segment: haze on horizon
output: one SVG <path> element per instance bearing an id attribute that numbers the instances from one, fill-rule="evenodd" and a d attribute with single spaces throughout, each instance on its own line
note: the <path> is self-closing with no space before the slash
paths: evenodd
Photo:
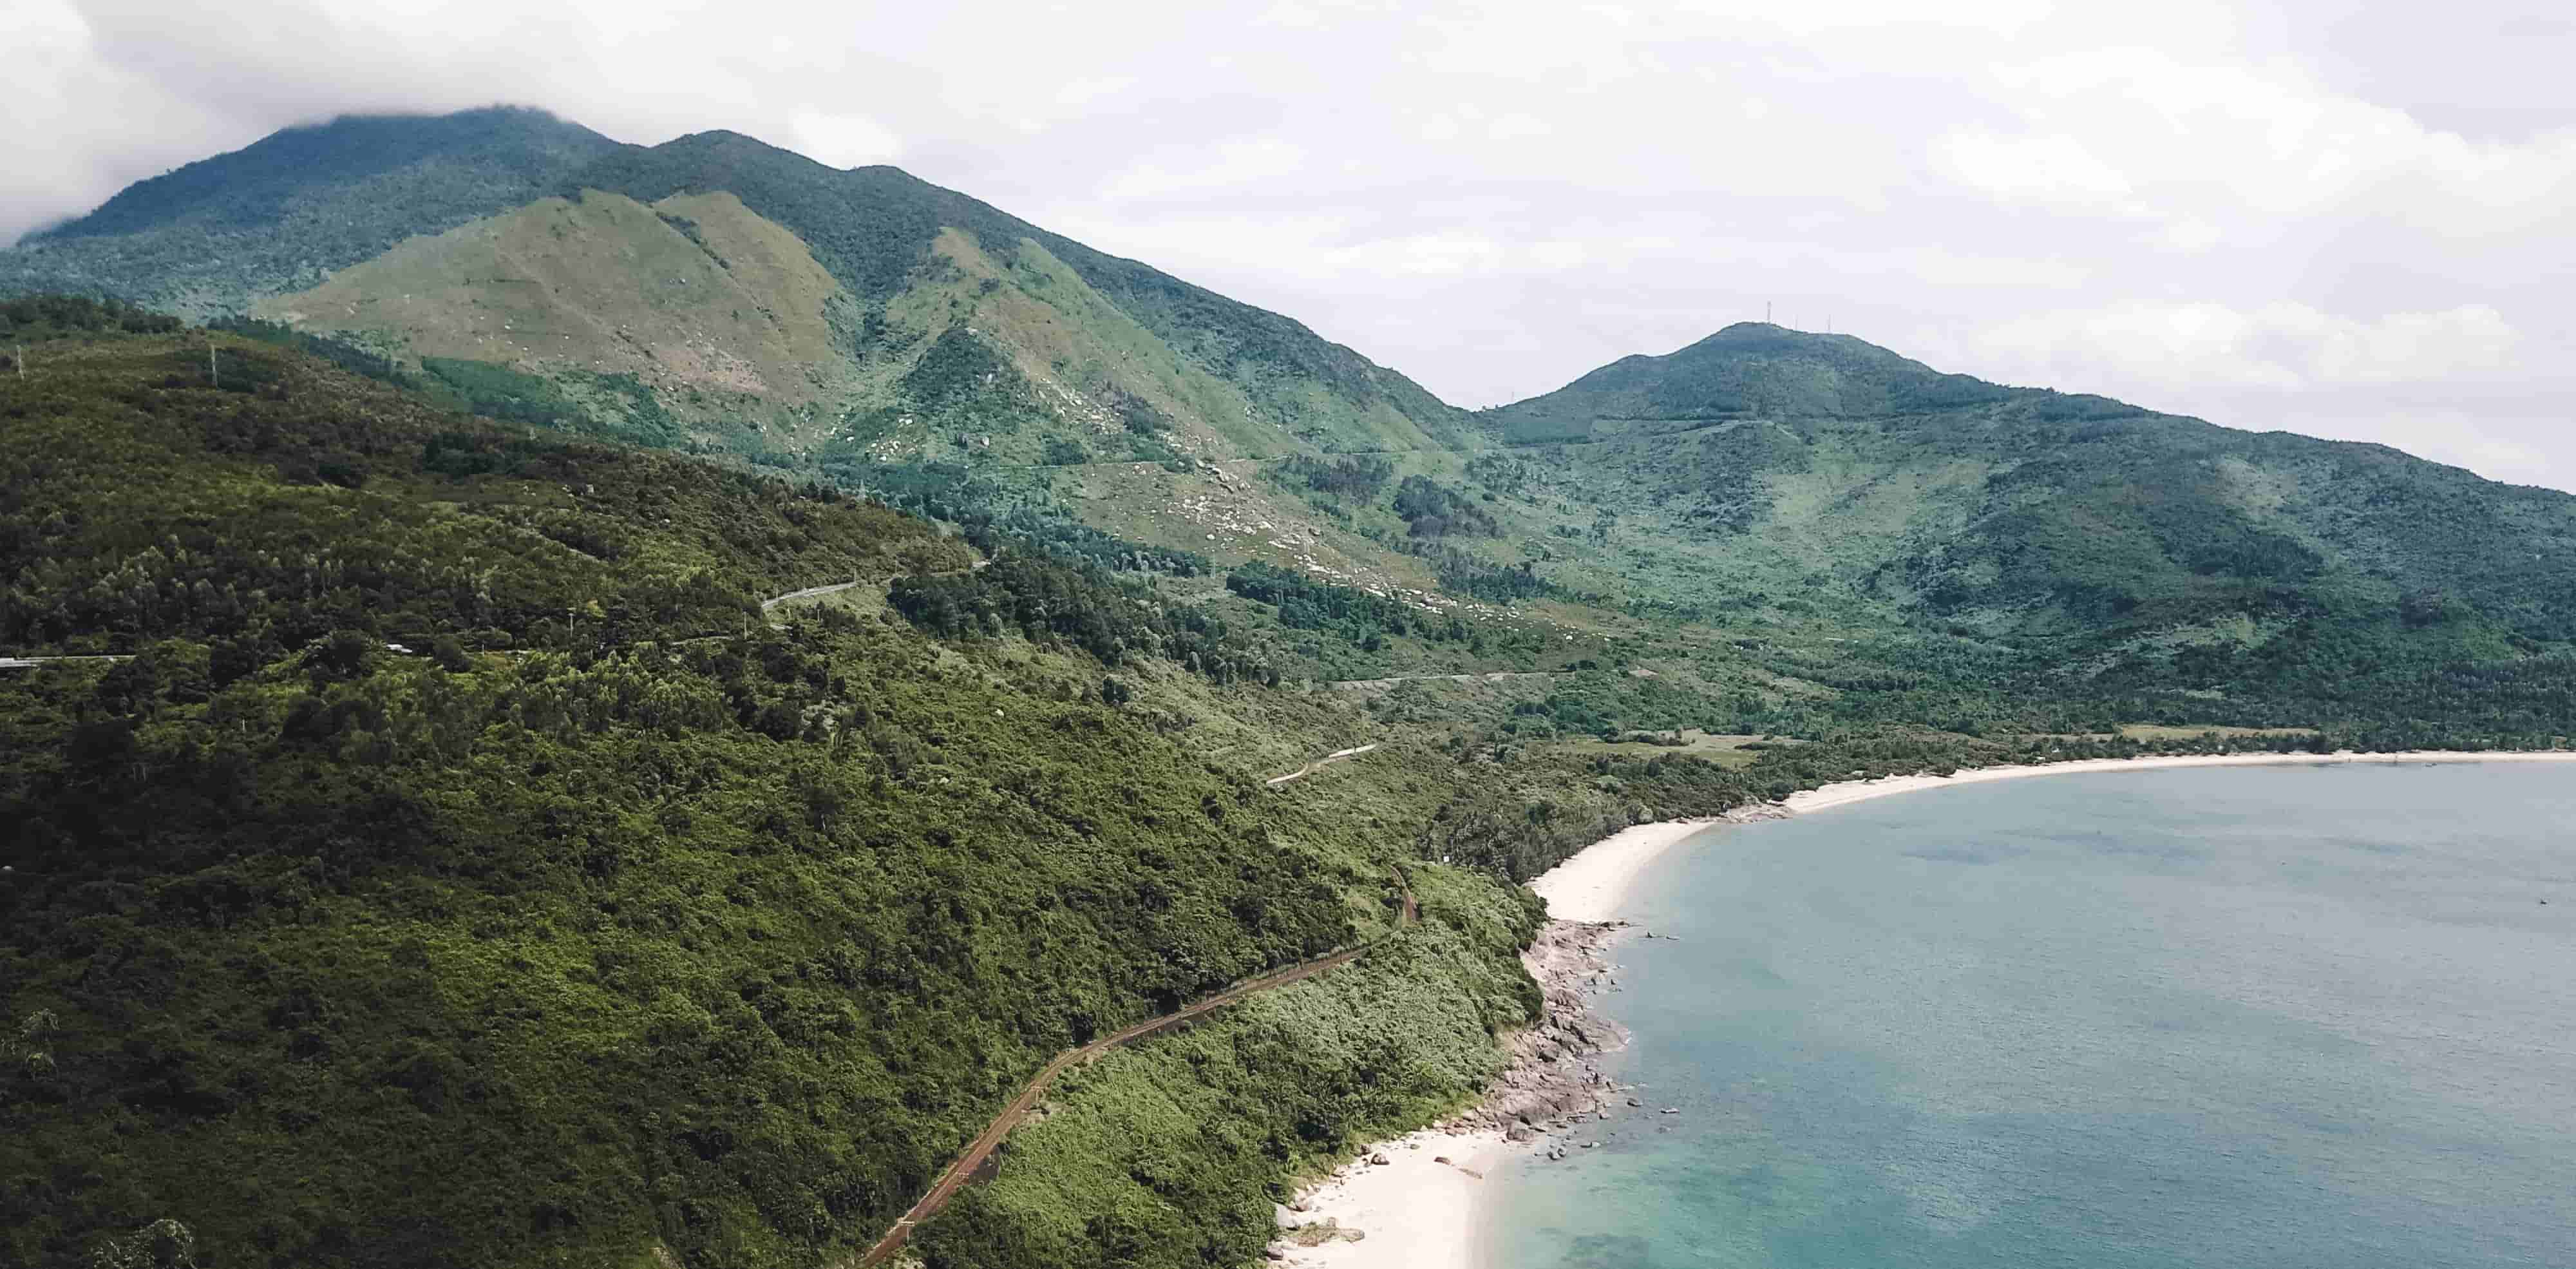
<path id="1" fill-rule="evenodd" d="M 2146 23 L 2099 6 L 1977 0 L 1928 13 L 1885 1 L 1566 8 L 1283 3 L 1226 10 L 1153 1 L 1104 21 L 1087 5 L 852 8 L 776 2 L 394 2 L 356 12 L 285 0 L 177 12 L 139 0 L 21 0 L 0 17 L 0 54 L 19 81 L 12 161 L 0 169 L 0 241 L 88 209 L 131 181 L 333 114 L 529 103 L 632 142 L 729 127 L 839 166 L 888 162 L 1060 232 L 1299 319 L 1465 406 L 1498 404 L 1547 391 L 1619 355 L 1667 351 L 1770 308 L 1783 325 L 1850 332 L 1948 371 L 2108 395 L 2237 427 L 2381 442 L 2504 480 L 2576 488 L 2576 86 L 2576 17 L 2544 4 L 2475 0 L 2411 14 L 2357 0 L 2231 5 L 2179 0 Z"/>

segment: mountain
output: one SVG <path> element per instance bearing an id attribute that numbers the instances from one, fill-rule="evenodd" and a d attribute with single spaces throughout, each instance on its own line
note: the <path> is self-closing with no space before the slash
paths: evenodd
<path id="1" fill-rule="evenodd" d="M 558 186 L 568 175 L 616 150 L 616 142 L 538 110 L 498 107 L 437 117 L 342 117 L 326 124 L 285 129 L 239 151 L 206 159 L 132 185 L 89 214 L 29 235 L 0 258 L 0 293 L 56 292 L 113 296 L 192 317 L 239 311 L 258 298 L 308 286 L 333 272 L 377 255 L 409 236 L 441 231 L 524 203 Z"/>
<path id="2" fill-rule="evenodd" d="M 1749 418 L 1890 415 L 1995 403 L 2010 398 L 2011 390 L 1959 375 L 1946 375 L 1856 338 L 1798 332 L 1766 323 L 1738 323 L 1670 355 L 1632 355 L 1590 372 L 1559 390 L 1499 408 L 1490 419 L 1507 443 L 1524 444 L 1672 433 Z"/>
<path id="3" fill-rule="evenodd" d="M 1532 492 L 1616 515 L 1618 537 L 1652 559 L 1598 564 L 1603 589 L 1655 586 L 1662 598 L 1718 604 L 1799 601 L 1977 633 L 2194 664 L 2206 675 L 2271 656 L 2329 626 L 2430 655 L 2502 659 L 2576 639 L 2576 496 L 2491 482 L 2379 446 L 2228 429 L 2095 397 L 2005 387 L 1935 371 L 1859 340 L 1743 323 L 1664 357 L 1629 357 L 1488 417 L 1542 475 Z M 1722 575 L 1671 585 L 1656 566 L 1677 558 L 1719 565 Z"/>
<path id="4" fill-rule="evenodd" d="M 353 117 L 293 130 L 130 188 L 94 212 L 0 254 L 0 293 L 100 293 L 193 316 L 253 314 L 346 339 L 425 370 L 494 412 L 563 421 L 610 433 L 861 471 L 878 464 L 968 458 L 1022 467 L 1126 459 L 1165 462 L 1458 444 L 1470 431 L 1466 416 L 1405 379 L 1291 321 L 1088 248 L 888 167 L 835 170 L 732 132 L 699 133 L 651 148 L 620 145 L 534 110 L 496 109 L 441 117 Z"/>
<path id="5" fill-rule="evenodd" d="M 2576 640 L 2576 565 L 2566 496 L 2498 485 L 2383 449 L 2224 429 L 2090 396 L 2002 386 L 1939 371 L 1859 340 L 1742 323 L 1669 355 L 1627 357 L 1540 397 L 1471 416 L 1298 324 L 1074 242 L 886 166 L 835 170 L 732 132 L 697 133 L 654 147 L 620 145 L 536 111 L 498 109 L 438 118 L 350 118 L 294 131 L 134 187 L 92 214 L 0 255 L 0 291 L 58 285 L 70 263 L 97 290 L 200 312 L 358 364 L 386 363 L 447 404 L 499 419 L 613 437 L 874 492 L 940 518 L 1036 526 L 1085 558 L 1253 564 L 1469 613 L 1491 604 L 1568 604 L 1555 620 L 1735 620 L 1825 641 L 1838 626 L 1968 641 L 2024 667 L 2056 666 L 2053 697 L 2199 692 L 2213 718 L 2346 717 L 2365 702 L 2302 696 L 2363 666 L 2400 678 L 2435 664 L 2516 665 Z M 1301 650 L 1319 672 L 1362 674 L 1383 655 L 1322 640 Z"/>

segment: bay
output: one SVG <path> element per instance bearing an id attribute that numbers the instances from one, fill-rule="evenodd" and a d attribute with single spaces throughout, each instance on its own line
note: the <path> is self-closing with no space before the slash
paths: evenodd
<path id="1" fill-rule="evenodd" d="M 1956 786 L 1700 835 L 1653 865 L 1622 915 L 1667 938 L 1623 943 L 1620 988 L 1604 1004 L 1636 1037 L 1605 1064 L 1649 1105 L 1579 1136 L 1602 1144 L 1559 1164 L 1530 1159 L 1496 1173 L 1482 1208 L 1479 1260 L 1498 1269 L 2137 1267 L 2576 1266 L 2576 773 L 2551 763 L 2147 770 Z"/>

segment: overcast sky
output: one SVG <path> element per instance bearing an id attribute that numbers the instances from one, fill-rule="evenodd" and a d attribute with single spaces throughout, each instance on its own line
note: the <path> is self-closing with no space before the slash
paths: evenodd
<path id="1" fill-rule="evenodd" d="M 162 0 L 4 0 L 0 36 L 13 122 L 0 168 L 0 239 L 90 207 L 129 181 L 337 112 L 533 103 L 628 142 L 731 127 L 839 166 L 888 161 L 1050 228 L 1300 319 L 1465 406 L 1542 393 L 1617 355 L 1668 351 L 1770 306 L 1783 324 L 1856 334 L 1949 371 L 2110 395 L 2235 426 L 2381 441 L 2506 480 L 2576 487 L 2576 5 L 2492 0 L 2120 5 L 2009 0 L 1802 0 L 1672 6 L 1138 2 L 1045 5 L 493 0 L 170 5 Z"/>

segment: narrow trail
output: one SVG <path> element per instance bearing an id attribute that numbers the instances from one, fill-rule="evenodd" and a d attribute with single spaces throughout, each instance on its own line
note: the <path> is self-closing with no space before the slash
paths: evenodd
<path id="1" fill-rule="evenodd" d="M 1499 682 L 1523 679 L 1539 679 L 1555 677 L 1571 671 L 1497 672 L 1409 675 L 1358 680 L 1326 681 L 1317 686 L 1333 690 L 1359 690 L 1415 681 L 1484 682 Z"/>
<path id="2" fill-rule="evenodd" d="M 865 583 L 853 581 L 803 589 L 762 600 L 760 606 L 763 613 L 767 613 L 779 605 L 794 601 L 837 593 L 856 588 Z"/>
<path id="3" fill-rule="evenodd" d="M 1265 785 L 1275 786 L 1290 782 L 1311 774 L 1325 766 L 1374 751 L 1381 746 L 1378 741 L 1366 745 L 1340 750 L 1309 763 L 1295 771 L 1267 779 Z"/>
<path id="4" fill-rule="evenodd" d="M 1129 1027 L 1114 1034 L 1058 1055 L 1036 1074 L 1011 1103 L 995 1117 L 938 1178 L 926 1195 L 903 1215 L 883 1237 L 853 1260 L 841 1262 L 835 1269 L 855 1269 L 882 1264 L 905 1245 L 914 1229 L 938 1213 L 986 1162 L 997 1147 L 1036 1105 L 1057 1076 L 1069 1067 L 1172 1028 L 1263 991 L 1294 983 L 1351 962 L 1369 950 L 1365 945 L 1301 963 L 1244 982 L 1171 1013 Z M 1408 915 L 1415 909 L 1408 890 L 1405 900 Z"/>

